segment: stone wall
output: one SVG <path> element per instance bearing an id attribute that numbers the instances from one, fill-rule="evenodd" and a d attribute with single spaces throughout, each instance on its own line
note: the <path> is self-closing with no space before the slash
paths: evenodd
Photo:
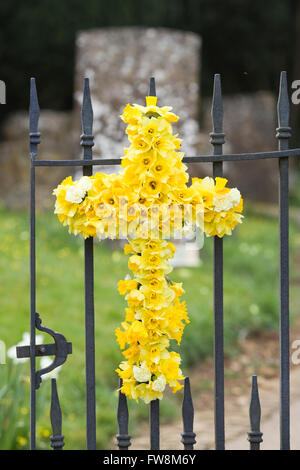
<path id="1" fill-rule="evenodd" d="M 30 162 L 28 138 L 28 113 L 20 112 L 12 115 L 5 123 L 3 127 L 3 133 L 4 141 L 0 145 L 0 201 L 4 202 L 8 207 L 15 208 L 23 208 L 28 207 L 29 201 L 29 190 Z M 67 159 L 72 158 L 72 115 L 68 113 L 45 110 L 41 112 L 39 123 L 39 129 L 41 133 L 41 141 L 38 158 L 45 159 Z M 36 171 L 36 198 L 38 207 L 53 207 L 52 189 L 66 176 L 70 173 L 70 169 L 61 167 L 45 168 L 40 167 Z"/>

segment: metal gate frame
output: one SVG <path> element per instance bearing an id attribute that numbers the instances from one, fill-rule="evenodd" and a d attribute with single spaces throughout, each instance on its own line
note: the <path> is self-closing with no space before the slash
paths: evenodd
<path id="1" fill-rule="evenodd" d="M 278 151 L 244 153 L 238 154 L 222 154 L 225 137 L 223 130 L 223 110 L 220 74 L 215 74 L 214 81 L 212 108 L 212 118 L 213 130 L 210 134 L 210 142 L 213 147 L 213 155 L 185 156 L 183 162 L 188 163 L 211 162 L 213 166 L 213 177 L 223 176 L 223 162 L 269 159 L 279 159 L 279 263 L 280 273 L 279 286 L 280 310 L 280 448 L 287 451 L 290 447 L 290 380 L 289 347 L 289 205 L 288 197 L 289 191 L 289 157 L 300 157 L 300 148 L 288 149 L 288 143 L 292 133 L 289 124 L 289 102 L 286 71 L 281 72 L 277 111 L 279 124 L 275 134 L 278 141 Z M 94 139 L 92 134 L 93 114 L 88 78 L 84 80 L 83 99 L 81 116 L 83 133 L 80 138 L 80 143 L 83 148 L 83 158 L 78 160 L 38 160 L 38 145 L 40 141 L 40 135 L 38 131 L 39 107 L 35 79 L 32 77 L 30 88 L 29 126 L 30 156 L 31 167 L 30 172 L 30 345 L 16 348 L 18 357 L 30 357 L 31 381 L 30 407 L 31 449 L 36 448 L 36 391 L 39 387 L 43 374 L 49 372 L 65 362 L 68 354 L 72 353 L 72 344 L 67 342 L 64 336 L 43 326 L 39 315 L 36 311 L 36 231 L 35 188 L 36 168 L 41 167 L 82 167 L 83 175 L 91 176 L 94 165 L 118 165 L 122 162 L 120 158 L 93 159 L 92 150 Z M 219 450 L 225 449 L 224 393 L 224 343 L 223 320 L 223 239 L 216 236 L 214 240 L 214 383 L 215 447 Z M 94 319 L 94 261 L 93 238 L 84 239 L 85 301 L 85 338 L 86 374 L 86 437 L 87 449 L 96 449 L 95 350 Z M 256 376 L 253 376 L 250 412 L 251 431 L 247 434 L 251 450 L 259 450 L 262 439 L 260 428 L 260 407 Z M 196 441 L 193 431 L 193 406 L 191 397 L 189 379 L 185 379 L 183 410 L 184 431 L 181 435 L 185 450 L 191 450 Z M 64 444 L 62 432 L 62 419 L 55 379 L 52 379 L 51 418 L 52 427 L 51 446 L 55 449 L 62 449 Z M 130 438 L 128 434 L 128 413 L 126 397 L 119 392 L 118 416 L 119 432 L 117 436 L 119 449 L 128 449 Z M 150 441 L 151 449 L 159 449 L 159 401 L 155 400 L 150 403 Z M 53 355 L 54 359 L 50 367 L 36 371 L 36 356 Z M 36 329 L 52 335 L 55 344 L 36 345 Z M 151 77 L 149 95 L 155 96 L 155 80 Z"/>

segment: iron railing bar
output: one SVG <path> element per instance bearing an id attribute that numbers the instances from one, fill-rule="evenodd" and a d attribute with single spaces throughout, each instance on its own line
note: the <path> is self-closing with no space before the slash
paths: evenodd
<path id="1" fill-rule="evenodd" d="M 36 446 L 36 382 L 35 378 L 36 374 L 35 344 L 36 340 L 35 324 L 36 306 L 36 231 L 35 208 L 35 169 L 33 165 L 34 160 L 37 155 L 37 147 L 40 142 L 40 134 L 38 131 L 38 123 L 40 111 L 38 101 L 35 79 L 31 77 L 30 86 L 29 124 L 29 136 L 31 163 L 30 174 L 30 380 L 30 447 L 33 451 Z"/>
<path id="2" fill-rule="evenodd" d="M 290 450 L 290 375 L 289 352 L 289 246 L 289 164 L 288 157 L 279 158 L 279 232 L 280 254 L 280 277 L 279 281 L 280 289 L 280 449 L 285 450 Z M 289 102 L 286 72 L 281 72 L 279 95 L 277 108 L 278 114 L 278 126 L 276 136 L 278 140 L 279 151 L 288 149 L 288 140 L 291 135 L 291 130 L 289 126 Z"/>
<path id="3" fill-rule="evenodd" d="M 183 163 L 198 163 L 223 162 L 232 161 L 255 160 L 288 157 L 296 157 L 300 156 L 300 147 L 295 149 L 290 149 L 278 151 L 264 152 L 259 152 L 236 154 L 209 155 L 187 156 L 183 158 Z M 74 166 L 115 165 L 120 165 L 122 160 L 121 158 L 104 158 L 102 159 L 94 159 L 88 162 L 84 162 L 81 160 L 37 160 L 33 161 L 33 166 L 37 167 L 52 166 Z"/>
<path id="4" fill-rule="evenodd" d="M 150 450 L 160 450 L 160 429 L 159 408 L 159 399 L 155 399 L 157 400 L 152 400 L 150 403 L 149 413 L 150 431 Z"/>
<path id="5" fill-rule="evenodd" d="M 223 315 L 223 240 L 215 235 L 214 240 L 214 378 L 215 386 L 214 395 L 215 417 L 215 445 L 217 450 L 225 450 L 225 430 L 224 407 L 224 348 Z M 216 74 L 214 78 L 214 86 L 212 106 L 212 113 L 213 131 L 210 135 L 210 140 L 214 149 L 214 155 L 217 156 L 216 160 L 213 164 L 213 177 L 222 177 L 223 171 L 221 158 L 223 142 L 225 142 L 223 130 L 223 110 L 220 74 Z"/>
<path id="6" fill-rule="evenodd" d="M 300 148 L 293 149 L 289 149 L 280 151 L 276 150 L 268 152 L 254 152 L 235 154 L 219 154 L 218 156 L 214 155 L 187 156 L 183 158 L 183 162 L 188 163 L 192 163 L 220 162 L 237 161 L 252 160 L 256 160 L 276 158 L 287 157 L 296 157 L 300 156 Z"/>
<path id="7" fill-rule="evenodd" d="M 31 450 L 34 450 L 36 445 L 36 403 L 35 372 L 36 368 L 35 349 L 35 342 L 36 338 L 35 331 L 35 321 L 36 299 L 36 257 L 35 234 L 35 168 L 31 165 L 30 176 L 30 446 Z"/>
<path id="8" fill-rule="evenodd" d="M 86 362 L 86 431 L 87 449 L 92 450 L 96 449 L 96 410 L 95 387 L 95 336 L 94 313 L 94 257 L 93 238 L 89 237 L 84 242 L 85 289 L 85 340 Z M 80 143 L 83 147 L 83 163 L 92 160 L 92 147 L 94 144 L 92 132 L 93 116 L 89 85 L 89 81 L 86 77 L 84 81 L 83 102 L 81 115 L 83 132 Z M 83 164 L 83 176 L 92 176 L 92 166 Z"/>
<path id="9" fill-rule="evenodd" d="M 121 161 L 121 158 L 115 158 L 107 159 L 109 158 L 105 159 L 95 159 L 88 161 L 83 161 L 82 159 L 78 160 L 37 160 L 32 164 L 36 167 L 53 166 L 71 166 L 69 167 L 76 166 L 80 166 L 89 167 L 99 165 L 120 165 Z"/>
<path id="10" fill-rule="evenodd" d="M 160 427 L 159 420 L 159 400 L 157 399 L 150 402 L 149 410 L 150 432 L 150 450 L 160 450 L 160 430 L 159 425 Z M 156 96 L 156 91 L 155 78 L 151 76 L 149 86 L 149 96 Z"/>

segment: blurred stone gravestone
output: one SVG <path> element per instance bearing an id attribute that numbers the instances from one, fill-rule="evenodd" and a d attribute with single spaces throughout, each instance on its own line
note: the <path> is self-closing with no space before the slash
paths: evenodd
<path id="1" fill-rule="evenodd" d="M 0 144 L 0 204 L 16 209 L 28 209 L 30 190 L 29 183 L 30 160 L 28 142 L 28 112 L 19 111 L 11 114 L 3 123 L 1 129 L 3 139 Z M 38 150 L 38 159 L 53 160 L 67 159 L 72 158 L 71 148 L 74 137 L 72 133 L 72 115 L 68 112 L 41 109 L 38 129 L 41 133 L 41 144 Z M 48 209 L 53 208 L 54 201 L 52 195 L 52 191 L 63 178 L 70 174 L 70 167 L 54 167 L 50 169 L 46 167 L 41 167 L 36 178 L 36 203 L 38 208 Z"/>
<path id="2" fill-rule="evenodd" d="M 158 104 L 171 106 L 180 117 L 175 129 L 182 140 L 182 150 L 190 155 L 195 155 L 199 150 L 199 130 L 198 123 L 199 101 L 200 58 L 201 40 L 199 36 L 193 33 L 165 29 L 133 28 L 107 28 L 79 32 L 76 40 L 77 54 L 75 80 L 75 114 L 79 128 L 79 108 L 82 101 L 82 85 L 84 77 L 89 77 L 94 115 L 93 133 L 95 137 L 94 158 L 105 158 L 124 155 L 124 148 L 129 146 L 124 124 L 119 117 L 127 103 L 135 103 L 144 104 L 148 89 L 149 77 L 154 76 L 156 80 L 158 100 Z M 180 242 L 177 246 L 179 260 L 189 259 L 189 265 L 193 264 L 191 251 L 186 254 L 185 244 Z M 94 170 L 111 172 L 120 171 L 116 167 L 103 166 Z M 198 257 L 196 249 L 193 262 L 197 264 Z"/>
<path id="3" fill-rule="evenodd" d="M 239 153 L 271 151 L 277 149 L 278 143 L 275 137 L 277 124 L 276 119 L 276 97 L 269 91 L 260 91 L 255 93 L 230 95 L 225 95 L 223 99 L 225 140 L 224 153 Z M 238 162 L 225 162 L 224 167 L 224 176 L 230 179 L 231 186 L 238 186 L 244 196 L 248 199 L 267 202 L 277 202 L 278 194 L 278 162 L 273 159 Z M 207 133 L 211 131 L 211 100 L 207 98 L 204 102 L 203 130 Z"/>
<path id="4" fill-rule="evenodd" d="M 94 155 L 99 157 L 122 156 L 124 149 L 128 144 L 125 127 L 119 116 L 127 103 L 135 103 L 144 104 L 148 89 L 149 77 L 155 76 L 157 88 L 158 102 L 160 106 L 166 105 L 173 106 L 175 112 L 180 115 L 180 120 L 176 125 L 176 130 L 182 139 L 182 150 L 189 154 L 195 154 L 199 137 L 198 119 L 199 105 L 199 89 L 201 40 L 199 36 L 193 33 L 164 29 L 133 28 L 107 28 L 79 32 L 76 40 L 77 54 L 75 80 L 75 111 L 79 127 L 78 111 L 82 97 L 82 83 L 84 77 L 88 77 L 90 81 L 94 115 L 94 134 L 95 138 Z"/>

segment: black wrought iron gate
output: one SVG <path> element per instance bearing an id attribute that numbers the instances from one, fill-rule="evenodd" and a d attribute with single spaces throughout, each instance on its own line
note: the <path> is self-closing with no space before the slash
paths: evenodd
<path id="1" fill-rule="evenodd" d="M 215 74 L 212 107 L 212 118 L 213 130 L 210 135 L 210 141 L 213 147 L 213 155 L 185 156 L 183 161 L 187 163 L 212 162 L 214 177 L 223 175 L 223 162 L 268 159 L 279 159 L 279 212 L 280 228 L 279 232 L 280 308 L 280 447 L 285 450 L 290 449 L 290 378 L 289 355 L 289 211 L 288 193 L 289 189 L 288 175 L 289 157 L 300 157 L 300 148 L 288 149 L 288 143 L 291 135 L 289 124 L 289 101 L 286 72 L 281 72 L 278 105 L 278 127 L 275 132 L 278 143 L 278 151 L 235 154 L 223 154 L 223 145 L 225 141 L 223 130 L 223 112 L 220 74 Z M 82 167 L 84 175 L 90 176 L 94 165 L 120 165 L 121 158 L 92 159 L 92 149 L 94 142 L 92 133 L 93 115 L 88 79 L 84 80 L 82 112 L 82 133 L 80 140 L 83 151 L 83 158 L 79 160 L 37 160 L 40 137 L 38 130 L 39 108 L 35 81 L 32 77 L 30 92 L 30 158 L 31 162 L 30 179 L 30 310 L 30 345 L 16 349 L 18 357 L 30 357 L 31 375 L 31 448 L 36 449 L 36 394 L 43 375 L 65 362 L 68 354 L 72 353 L 72 344 L 68 343 L 63 335 L 43 326 L 36 308 L 36 278 L 35 181 L 37 168 L 59 166 Z M 224 397 L 224 349 L 223 326 L 223 240 L 215 236 L 214 243 L 214 385 L 215 421 L 215 447 L 219 450 L 225 449 Z M 89 238 L 84 241 L 85 297 L 85 331 L 86 379 L 86 439 L 87 449 L 96 449 L 95 348 L 94 319 L 94 274 L 93 239 Z M 252 377 L 250 420 L 251 428 L 248 437 L 251 450 L 259 450 L 262 439 L 260 428 L 260 407 L 256 375 Z M 186 377 L 184 390 L 182 443 L 186 450 L 192 450 L 195 443 L 195 435 L 193 431 L 193 407 L 189 381 Z M 62 449 L 64 444 L 62 432 L 62 418 L 55 379 L 52 379 L 51 418 L 52 427 L 51 446 L 55 449 Z M 119 432 L 117 436 L 119 449 L 128 449 L 130 442 L 128 431 L 128 413 L 126 397 L 120 393 L 117 413 Z M 150 449 L 159 449 L 159 400 L 150 402 Z M 54 338 L 54 344 L 36 345 L 36 329 L 49 334 Z M 50 366 L 41 370 L 36 370 L 36 356 L 53 355 L 54 359 Z M 155 83 L 153 77 L 150 81 L 150 95 L 155 96 Z"/>

